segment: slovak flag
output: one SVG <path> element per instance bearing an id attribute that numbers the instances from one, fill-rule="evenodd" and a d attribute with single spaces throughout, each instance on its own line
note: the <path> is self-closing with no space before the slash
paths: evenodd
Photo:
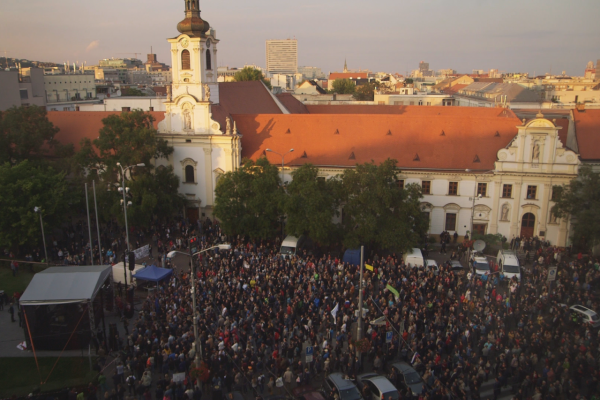
<path id="1" fill-rule="evenodd" d="M 411 364 L 414 364 L 414 362 L 417 356 L 418 358 L 419 356 L 418 352 L 415 352 L 411 360 Z"/>

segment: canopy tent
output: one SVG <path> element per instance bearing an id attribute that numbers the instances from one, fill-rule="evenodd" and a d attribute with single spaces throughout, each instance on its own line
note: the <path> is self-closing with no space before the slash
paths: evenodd
<path id="1" fill-rule="evenodd" d="M 104 317 L 104 299 L 112 298 L 111 277 L 111 265 L 104 266 L 52 267 L 35 275 L 20 299 L 19 306 L 23 312 L 26 320 L 24 328 L 25 338 L 29 346 L 35 343 L 35 348 L 41 350 L 55 350 L 84 348 L 88 346 L 98 324 Z"/>
<path id="2" fill-rule="evenodd" d="M 79 303 L 85 302 L 93 299 L 100 288 L 110 274 L 111 270 L 111 266 L 83 266 L 79 267 L 52 267 L 36 274 L 19 300 L 20 305 L 47 305 L 56 304 Z"/>
<path id="3" fill-rule="evenodd" d="M 154 282 L 158 282 L 169 277 L 173 271 L 172 269 L 161 268 L 154 265 L 152 265 L 138 271 L 134 276 L 133 274 L 133 278 L 140 280 L 144 280 Z"/>
<path id="4" fill-rule="evenodd" d="M 118 262 L 112 266 L 112 274 L 114 282 L 118 282 L 124 284 L 125 282 L 124 271 L 124 266 L 123 262 Z M 130 284 L 130 278 L 131 274 L 134 274 L 139 271 L 145 268 L 145 266 L 140 264 L 135 264 L 134 270 L 130 272 L 126 264 L 125 268 L 127 271 L 127 283 Z"/>

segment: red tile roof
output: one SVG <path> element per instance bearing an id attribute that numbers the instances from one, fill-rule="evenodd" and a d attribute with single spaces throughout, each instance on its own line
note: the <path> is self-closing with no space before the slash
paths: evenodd
<path id="1" fill-rule="evenodd" d="M 242 156 L 256 160 L 264 154 L 267 148 L 282 152 L 294 147 L 295 152 L 286 157 L 287 165 L 300 165 L 308 162 L 320 166 L 332 166 L 351 167 L 358 163 L 373 161 L 379 163 L 390 157 L 398 160 L 400 168 L 455 170 L 472 169 L 493 169 L 498 150 L 507 146 L 517 133 L 517 126 L 522 123 L 510 111 L 504 116 L 495 109 L 490 114 L 489 109 L 460 107 L 419 107 L 430 112 L 407 113 L 400 115 L 381 115 L 375 118 L 360 114 L 348 115 L 234 115 L 238 129 L 243 136 Z M 438 108 L 455 111 L 437 114 Z M 274 164 L 281 160 L 267 155 Z"/>
<path id="2" fill-rule="evenodd" d="M 308 111 L 306 107 L 302 102 L 298 100 L 290 93 L 281 93 L 276 96 L 279 101 L 283 104 L 290 113 L 295 114 L 308 114 Z"/>
<path id="3" fill-rule="evenodd" d="M 214 120 L 220 123 L 221 130 L 225 130 L 226 123 L 225 120 L 227 116 L 235 114 L 280 114 L 282 112 L 266 87 L 259 81 L 246 81 L 242 82 L 229 82 L 219 83 L 219 105 L 213 105 L 211 108 Z"/>
<path id="4" fill-rule="evenodd" d="M 84 138 L 88 138 L 93 141 L 99 137 L 99 131 L 103 126 L 102 119 L 114 114 L 120 114 L 120 112 L 70 111 L 50 111 L 47 113 L 49 121 L 59 128 L 59 131 L 54 138 L 62 144 L 73 144 L 76 151 L 80 149 L 80 141 Z M 164 119 L 164 112 L 149 112 L 155 118 L 154 127 L 156 128 L 159 122 Z"/>
<path id="5" fill-rule="evenodd" d="M 514 118 L 515 114 L 510 109 L 490 108 L 459 107 L 447 106 L 409 106 L 387 105 L 305 105 L 310 114 L 400 114 L 410 116 L 447 116 L 468 118 L 476 115 L 479 117 L 487 117 L 491 118 L 499 116 Z"/>
<path id="6" fill-rule="evenodd" d="M 344 79 L 367 79 L 368 77 L 368 73 L 366 72 L 349 72 L 347 73 L 330 73 L 329 78 L 329 80 Z"/>
<path id="7" fill-rule="evenodd" d="M 455 85 L 442 89 L 442 92 L 446 94 L 453 95 L 457 93 L 460 90 L 469 85 L 463 84 L 459 84 Z"/>
<path id="8" fill-rule="evenodd" d="M 563 129 L 559 129 L 558 133 L 559 139 L 562 143 L 563 147 L 567 148 L 568 129 L 569 127 L 569 120 L 565 118 L 561 118 L 559 119 L 555 119 L 554 122 L 557 127 L 561 127 Z"/>
<path id="9" fill-rule="evenodd" d="M 582 112 L 575 109 L 573 112 L 577 142 L 581 160 L 600 160 L 600 110 L 586 110 Z"/>

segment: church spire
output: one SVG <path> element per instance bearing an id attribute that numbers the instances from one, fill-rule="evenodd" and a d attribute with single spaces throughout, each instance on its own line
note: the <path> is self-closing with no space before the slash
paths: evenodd
<path id="1" fill-rule="evenodd" d="M 204 37 L 206 32 L 211 28 L 208 22 L 203 20 L 200 16 L 199 0 L 184 0 L 185 6 L 185 19 L 180 22 L 177 26 L 178 31 L 183 34 L 186 34 L 192 37 Z"/>
<path id="2" fill-rule="evenodd" d="M 346 58 L 345 60 L 344 67 L 344 71 L 342 72 L 346 73 L 348 72 Z"/>

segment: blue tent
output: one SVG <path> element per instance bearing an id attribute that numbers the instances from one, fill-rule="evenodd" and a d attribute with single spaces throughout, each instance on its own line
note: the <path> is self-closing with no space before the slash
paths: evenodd
<path id="1" fill-rule="evenodd" d="M 133 277 L 139 280 L 144 280 L 154 282 L 158 282 L 169 277 L 172 274 L 173 270 L 169 269 L 162 268 L 152 265 L 144 268 L 138 271 Z"/>

